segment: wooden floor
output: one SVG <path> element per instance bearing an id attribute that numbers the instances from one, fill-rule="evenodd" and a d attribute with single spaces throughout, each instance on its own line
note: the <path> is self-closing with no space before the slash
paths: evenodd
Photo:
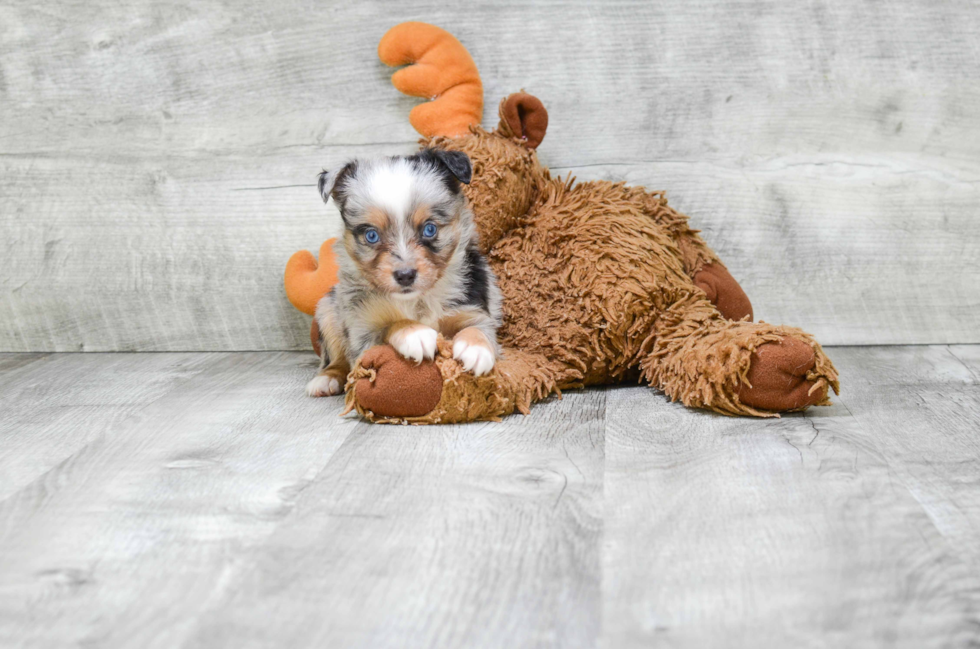
<path id="1" fill-rule="evenodd" d="M 338 417 L 340 401 L 302 396 L 316 360 L 309 353 L 0 354 L 0 647 L 440 647 L 605 646 L 944 647 L 980 643 L 980 345 L 830 348 L 846 390 L 833 406 L 771 420 L 736 419 L 683 409 L 647 387 L 624 387 L 573 393 L 500 423 L 441 427 L 384 427 Z"/>

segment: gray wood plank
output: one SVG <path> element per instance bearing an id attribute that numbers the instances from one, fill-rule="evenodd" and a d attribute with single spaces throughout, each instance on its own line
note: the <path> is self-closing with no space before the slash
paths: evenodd
<path id="1" fill-rule="evenodd" d="M 855 349 L 842 356 L 841 371 L 860 378 L 841 400 L 861 424 L 889 464 L 892 476 L 901 481 L 927 514 L 947 545 L 955 549 L 957 558 L 971 566 L 973 577 L 980 576 L 980 346 L 933 347 L 929 346 L 892 349 Z M 955 585 L 974 613 L 980 608 L 980 593 L 972 579 Z M 980 628 L 973 626 L 974 633 L 980 638 Z"/>
<path id="2" fill-rule="evenodd" d="M 31 354 L 13 354 L 0 357 L 0 467 L 0 502 L 76 453 L 97 437 L 112 437 L 147 405 L 161 398 L 213 364 L 218 356 L 207 354 L 103 354 L 95 356 L 76 354 L 35 355 Z"/>
<path id="3" fill-rule="evenodd" d="M 415 139 L 406 117 L 415 100 L 397 95 L 374 51 L 383 29 L 406 18 L 425 20 L 450 28 L 470 48 L 484 75 L 490 126 L 497 98 L 522 87 L 540 96 L 551 112 L 550 132 L 539 152 L 547 165 L 585 177 L 609 177 L 668 190 L 673 203 L 690 214 L 746 286 L 763 318 L 807 327 L 826 344 L 980 342 L 980 224 L 977 220 L 980 140 L 980 51 L 973 46 L 980 15 L 970 3 L 911 1 L 884 10 L 871 0 L 809 4 L 749 2 L 530 2 L 515 11 L 505 5 L 450 2 L 321 4 L 208 2 L 192 7 L 98 2 L 45 8 L 19 0 L 4 5 L 0 49 L 0 351 L 304 349 L 307 321 L 287 305 L 279 282 L 289 253 L 317 245 L 337 229 L 336 213 L 320 203 L 311 185 L 316 172 L 355 154 L 409 152 Z"/>
<path id="4" fill-rule="evenodd" d="M 629 388 L 609 392 L 606 436 L 604 592 L 604 638 L 610 646 L 646 646 L 655 641 L 668 646 L 900 646 L 904 647 L 963 646 L 976 641 L 980 599 L 977 541 L 980 536 L 980 446 L 976 437 L 980 398 L 976 371 L 958 360 L 944 347 L 833 349 L 832 354 L 844 377 L 845 393 L 835 406 L 771 421 L 732 419 L 692 412 Z"/>
<path id="5" fill-rule="evenodd" d="M 316 369 L 306 354 L 223 354 L 200 373 L 118 424 L 112 433 L 101 434 L 45 474 L 0 503 L 0 645 L 54 647 L 81 645 L 159 647 L 180 646 L 198 615 L 213 602 L 221 600 L 240 565 L 239 556 L 274 530 L 357 423 L 339 418 L 341 399 L 309 399 L 303 395 L 304 380 Z M 108 357 L 79 355 L 94 365 Z"/>
<path id="6" fill-rule="evenodd" d="M 980 345 L 951 345 L 946 347 L 950 354 L 964 365 L 971 375 L 976 381 L 980 381 Z"/>
<path id="7" fill-rule="evenodd" d="M 50 354 L 44 353 L 0 353 L 0 382 L 16 376 L 16 372 L 13 371 L 47 357 Z"/>
<path id="8" fill-rule="evenodd" d="M 228 585 L 228 598 L 206 614 L 189 646 L 391 647 L 534 646 L 593 647 L 598 638 L 601 611 L 600 569 L 605 392 L 591 391 L 537 406 L 526 419 L 517 416 L 498 423 L 445 427 L 397 427 L 359 426 L 303 495 L 286 522 L 247 559 L 253 566 Z M 272 619 L 268 611 L 283 612 Z"/>

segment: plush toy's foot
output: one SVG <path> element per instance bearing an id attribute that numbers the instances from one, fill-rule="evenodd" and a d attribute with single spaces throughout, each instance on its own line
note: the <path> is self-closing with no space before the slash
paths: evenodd
<path id="1" fill-rule="evenodd" d="M 678 303 L 666 312 L 651 339 L 650 352 L 640 362 L 643 378 L 662 390 L 672 399 L 693 407 L 704 407 L 728 415 L 775 416 L 780 412 L 800 410 L 813 405 L 829 405 L 828 392 L 839 388 L 837 371 L 818 343 L 808 334 L 796 328 L 724 319 L 717 309 L 702 297 L 693 296 L 687 301 Z"/>
<path id="2" fill-rule="evenodd" d="M 717 264 L 706 264 L 693 277 L 694 284 L 706 293 L 708 299 L 726 319 L 739 321 L 747 315 L 750 322 L 753 318 L 753 314 L 751 302 L 741 287 L 724 266 Z"/>
<path id="3" fill-rule="evenodd" d="M 363 356 L 358 367 L 351 375 L 359 408 L 381 418 L 400 418 L 421 417 L 431 412 L 439 402 L 442 395 L 443 378 L 434 361 L 415 362 L 400 355 L 390 346 L 384 345 L 371 348 Z"/>
<path id="4" fill-rule="evenodd" d="M 417 363 L 404 358 L 388 345 L 375 347 L 367 351 L 348 377 L 346 401 L 347 412 L 354 410 L 370 421 L 385 423 L 445 424 L 484 420 L 496 420 L 517 410 L 526 414 L 532 402 L 557 392 L 556 378 L 548 362 L 541 357 L 511 349 L 506 350 L 490 372 L 479 376 L 465 369 L 459 361 L 453 358 L 452 343 L 440 337 L 435 360 Z"/>
<path id="5" fill-rule="evenodd" d="M 828 395 L 828 382 L 813 375 L 817 360 L 815 351 L 810 345 L 793 338 L 784 338 L 780 341 L 761 344 L 751 355 L 751 364 L 738 392 L 739 401 L 756 409 L 775 412 L 799 410 L 826 402 Z"/>

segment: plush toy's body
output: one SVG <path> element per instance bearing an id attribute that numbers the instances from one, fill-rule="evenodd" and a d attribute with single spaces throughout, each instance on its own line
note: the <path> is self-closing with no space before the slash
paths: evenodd
<path id="1" fill-rule="evenodd" d="M 606 181 L 583 182 L 553 178 L 538 162 L 534 149 L 545 135 L 548 115 L 538 99 L 520 92 L 501 102 L 499 127 L 490 133 L 471 122 L 463 133 L 457 119 L 443 134 L 425 138 L 423 145 L 467 152 L 473 165 L 473 180 L 464 190 L 471 203 L 484 249 L 498 278 L 504 301 L 504 321 L 499 333 L 504 352 L 493 373 L 479 378 L 463 372 L 443 341 L 435 361 L 416 366 L 385 347 L 370 349 L 350 375 L 347 404 L 370 420 L 444 423 L 499 418 L 562 389 L 643 379 L 684 404 L 725 413 L 763 416 L 827 403 L 828 387 L 837 390 L 837 373 L 817 343 L 801 330 L 751 322 L 751 305 L 737 283 L 682 215 L 669 208 L 662 194 Z M 420 34 L 452 37 L 432 26 L 416 23 L 396 27 L 383 39 L 379 51 L 399 63 L 414 59 L 390 55 L 420 41 Z"/>

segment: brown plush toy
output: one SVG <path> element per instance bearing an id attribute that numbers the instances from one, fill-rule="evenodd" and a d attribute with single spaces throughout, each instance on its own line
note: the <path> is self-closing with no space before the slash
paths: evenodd
<path id="1" fill-rule="evenodd" d="M 490 133 L 480 127 L 469 97 L 454 110 L 449 100 L 438 109 L 446 130 L 429 121 L 422 145 L 466 152 L 473 165 L 473 181 L 464 189 L 475 215 L 481 241 L 503 293 L 503 324 L 498 335 L 505 351 L 490 374 L 478 377 L 464 371 L 452 357 L 450 343 L 441 339 L 436 360 L 415 364 L 385 345 L 369 350 L 349 375 L 346 406 L 377 422 L 448 423 L 499 418 L 516 410 L 527 413 L 531 403 L 570 388 L 642 380 L 663 391 L 671 400 L 729 415 L 768 416 L 828 403 L 828 389 L 838 390 L 837 372 L 817 342 L 800 329 L 752 322 L 752 308 L 743 290 L 683 216 L 669 207 L 662 193 L 605 181 L 577 183 L 571 178 L 554 178 L 538 162 L 535 149 L 546 133 L 548 115 L 539 99 L 523 92 L 507 96 L 499 106 L 500 124 Z M 427 61 L 423 68 L 410 67 L 397 73 L 427 88 L 425 74 L 439 75 L 439 65 L 453 65 L 453 74 L 471 84 L 477 72 L 464 48 L 447 31 L 422 23 L 408 23 L 390 30 L 378 48 L 385 62 Z M 438 43 L 440 57 L 425 56 L 432 43 Z M 467 131 L 460 133 L 460 119 L 467 120 Z"/>

